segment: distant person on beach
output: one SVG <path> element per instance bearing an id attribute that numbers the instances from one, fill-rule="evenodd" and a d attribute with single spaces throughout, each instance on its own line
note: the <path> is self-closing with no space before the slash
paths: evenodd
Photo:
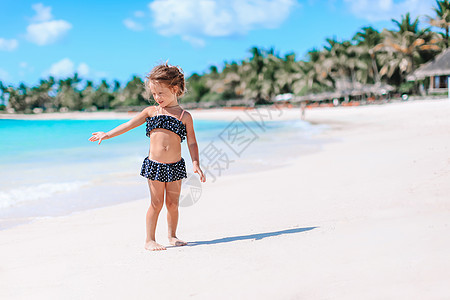
<path id="1" fill-rule="evenodd" d="M 148 157 L 144 159 L 140 174 L 148 179 L 151 198 L 151 203 L 146 216 L 146 233 L 145 250 L 165 250 L 166 248 L 156 242 L 155 235 L 156 227 L 159 214 L 164 204 L 164 193 L 166 197 L 165 202 L 167 210 L 168 232 L 169 244 L 176 246 L 182 246 L 188 244 L 177 238 L 176 233 L 178 218 L 178 208 L 182 179 L 187 178 L 185 162 L 181 155 L 181 143 L 186 137 L 193 165 L 193 171 L 199 175 L 201 183 L 207 180 L 200 167 L 198 148 L 193 125 L 193 120 L 191 114 L 180 107 L 177 100 L 185 93 L 185 80 L 183 72 L 179 67 L 166 64 L 157 65 L 146 77 L 145 88 L 149 100 L 151 94 L 158 105 L 148 107 L 126 123 L 120 125 L 108 132 L 94 132 L 89 140 L 93 142 L 98 141 L 98 145 L 103 140 L 109 139 L 124 133 L 147 122 L 146 134 L 150 139 L 150 148 Z"/>
<path id="2" fill-rule="evenodd" d="M 302 101 L 300 105 L 301 111 L 301 120 L 305 120 L 305 114 L 306 106 L 306 102 L 304 101 Z"/>

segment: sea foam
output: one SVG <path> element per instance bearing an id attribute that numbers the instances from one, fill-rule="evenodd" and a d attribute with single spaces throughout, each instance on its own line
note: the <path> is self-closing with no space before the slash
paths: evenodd
<path id="1" fill-rule="evenodd" d="M 76 181 L 72 182 L 52 183 L 47 183 L 35 185 L 12 189 L 7 191 L 0 191 L 0 208 L 5 208 L 19 205 L 24 203 L 38 200 L 42 199 L 49 198 L 54 195 L 60 193 L 70 192 L 78 189 L 83 186 L 88 184 L 88 182 L 82 181 Z"/>

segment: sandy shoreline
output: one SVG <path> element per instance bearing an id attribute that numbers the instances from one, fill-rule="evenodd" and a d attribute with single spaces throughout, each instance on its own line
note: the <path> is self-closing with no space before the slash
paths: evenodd
<path id="1" fill-rule="evenodd" d="M 188 246 L 160 252 L 147 252 L 143 248 L 147 199 L 86 211 L 69 216 L 43 219 L 0 232 L 0 250 L 4 259 L 0 267 L 0 298 L 10 299 L 103 298 L 170 299 L 190 297 L 201 299 L 257 298 L 296 299 L 443 299 L 449 296 L 450 260 L 448 255 L 450 218 L 450 100 L 432 100 L 373 106 L 311 109 L 306 112 L 307 122 L 331 124 L 332 128 L 316 137 L 330 141 L 318 152 L 300 156 L 290 165 L 257 173 L 232 175 L 203 185 L 201 199 L 193 206 L 180 209 L 179 237 L 189 242 Z M 166 212 L 163 208 L 158 224 L 157 239 L 167 246 Z M 282 114 L 282 118 L 299 118 L 299 109 L 291 109 Z M 213 117 L 234 118 L 232 114 L 218 113 Z M 201 118 L 201 110 L 193 118 Z"/>

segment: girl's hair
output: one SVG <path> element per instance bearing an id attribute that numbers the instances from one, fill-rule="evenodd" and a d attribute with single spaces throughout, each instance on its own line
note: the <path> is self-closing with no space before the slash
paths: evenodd
<path id="1" fill-rule="evenodd" d="M 184 73 L 181 67 L 169 65 L 167 62 L 156 66 L 146 75 L 144 84 L 145 90 L 145 95 L 147 99 L 150 99 L 152 94 L 150 88 L 150 83 L 161 83 L 166 85 L 171 88 L 178 86 L 177 97 L 181 97 L 186 91 Z"/>

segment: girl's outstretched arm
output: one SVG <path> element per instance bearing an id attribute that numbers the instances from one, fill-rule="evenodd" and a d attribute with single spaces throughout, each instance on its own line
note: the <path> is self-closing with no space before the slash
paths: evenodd
<path id="1" fill-rule="evenodd" d="M 98 145 L 104 140 L 120 135 L 130 130 L 143 124 L 147 120 L 145 120 L 149 115 L 149 111 L 154 108 L 151 106 L 146 108 L 140 113 L 134 117 L 130 120 L 116 127 L 107 133 L 103 132 L 96 132 L 92 133 L 92 136 L 88 140 L 92 142 L 98 141 Z"/>
<path id="2" fill-rule="evenodd" d="M 192 117 L 190 113 L 186 111 L 184 119 L 186 120 L 186 129 L 187 135 L 186 133 L 188 147 L 189 149 L 193 164 L 193 169 L 194 173 L 197 173 L 200 177 L 200 181 L 205 183 L 206 179 L 206 178 L 202 171 L 200 167 L 199 160 L 198 146 L 197 143 L 194 130 Z"/>

